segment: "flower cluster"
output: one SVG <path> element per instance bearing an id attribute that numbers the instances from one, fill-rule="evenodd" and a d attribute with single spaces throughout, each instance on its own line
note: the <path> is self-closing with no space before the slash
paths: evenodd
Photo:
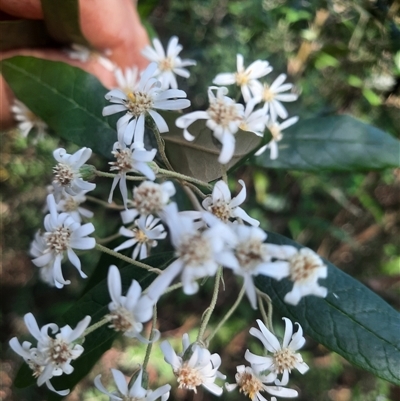
<path id="1" fill-rule="evenodd" d="M 56 391 L 50 381 L 55 376 L 60 376 L 63 374 L 71 374 L 74 369 L 70 362 L 76 359 L 83 353 L 84 349 L 77 341 L 82 339 L 85 330 L 91 321 L 91 317 L 87 316 L 77 324 L 76 328 L 72 329 L 69 325 L 60 328 L 54 323 L 47 324 L 40 329 L 32 313 L 27 313 L 24 318 L 26 326 L 31 334 L 37 341 L 37 346 L 33 348 L 31 342 L 25 341 L 21 345 L 16 336 L 10 340 L 10 347 L 25 360 L 33 372 L 33 375 L 37 380 L 38 387 L 45 383 L 49 389 L 63 396 L 68 394 L 69 390 Z M 48 335 L 50 329 L 53 336 Z"/>
<path id="2" fill-rule="evenodd" d="M 212 82 L 220 87 L 212 86 L 208 87 L 209 108 L 205 111 L 196 111 L 180 117 L 176 121 L 176 125 L 184 130 L 183 135 L 190 142 L 196 138 L 188 132 L 188 128 L 194 121 L 205 118 L 207 127 L 213 131 L 213 135 L 221 144 L 222 148 L 218 160 L 222 164 L 227 164 L 232 159 L 235 148 L 235 135 L 239 130 L 251 132 L 261 137 L 267 127 L 273 137 L 268 144 L 259 149 L 256 155 L 260 155 L 268 146 L 271 150 L 271 159 L 275 159 L 278 155 L 277 142 L 282 139 L 282 130 L 292 125 L 299 120 L 297 116 L 287 119 L 288 113 L 282 102 L 291 102 L 297 100 L 297 95 L 293 93 L 282 93 L 292 89 L 293 85 L 285 82 L 286 74 L 280 74 L 271 85 L 259 80 L 271 72 L 272 68 L 267 61 L 256 60 L 245 69 L 243 55 L 237 54 L 237 72 L 231 73 L 219 73 Z M 245 106 L 226 96 L 229 90 L 223 85 L 233 85 L 240 86 Z M 285 120 L 279 123 L 278 117 Z M 259 108 L 254 110 L 258 104 Z"/>
<path id="3" fill-rule="evenodd" d="M 226 174 L 212 185 L 173 171 L 165 154 L 161 134 L 170 130 L 159 110 L 181 110 L 191 106 L 184 91 L 179 89 L 176 75 L 187 79 L 190 74 L 186 67 L 195 65 L 195 61 L 178 57 L 182 49 L 177 37 L 171 37 L 166 52 L 158 39 L 153 39 L 153 47 L 147 46 L 142 52 L 151 62 L 144 71 L 114 69 L 119 87 L 109 91 L 105 96 L 111 104 L 103 108 L 103 117 L 123 112 L 116 125 L 116 140 L 111 151 L 115 161 L 109 162 L 111 173 L 98 171 L 92 166 L 85 165 L 92 153 L 90 148 L 82 148 L 72 154 L 61 148 L 54 151 L 56 162 L 52 186 L 47 197 L 47 214 L 44 219 L 44 230 L 36 233 L 30 252 L 43 280 L 59 289 L 71 282 L 63 276 L 62 263 L 67 258 L 83 277 L 87 278 L 75 250 L 99 249 L 131 265 L 121 269 L 112 263 L 107 274 L 108 312 L 88 328 L 91 319 L 88 315 L 72 330 L 70 326 L 59 327 L 52 323 L 39 328 L 32 314 L 25 315 L 26 326 L 38 342 L 36 348 L 30 343 L 11 339 L 9 346 L 30 365 L 39 386 L 45 383 L 50 390 L 65 396 L 69 390 L 56 391 L 50 381 L 53 377 L 73 372 L 71 362 L 81 356 L 83 337 L 101 326 L 147 345 L 146 359 L 128 383 L 123 373 L 115 368 L 111 370 L 117 390 L 109 393 L 98 375 L 94 385 L 112 401 L 144 400 L 168 400 L 171 386 L 167 384 L 153 391 L 148 389 L 146 367 L 153 344 L 162 336 L 157 329 L 156 306 L 164 294 L 181 287 L 185 295 L 195 295 L 200 287 L 199 281 L 211 277 L 214 281 L 213 299 L 203 315 L 196 342 L 190 342 L 187 334 L 182 335 L 182 353 L 176 353 L 168 341 L 160 343 L 165 361 L 171 366 L 180 388 L 197 392 L 199 385 L 217 396 L 222 396 L 225 377 L 220 371 L 221 357 L 208 349 L 212 338 L 246 294 L 252 308 L 256 309 L 265 298 L 256 288 L 255 277 L 264 277 L 292 282 L 290 289 L 284 297 L 286 303 L 297 306 L 303 297 L 310 295 L 325 297 L 329 291 L 318 282 L 327 277 L 327 267 L 321 258 L 310 249 L 267 243 L 268 235 L 260 226 L 260 222 L 248 214 L 242 206 L 247 196 L 246 182 L 239 179 L 240 190 L 234 197 L 229 188 Z M 202 119 L 222 146 L 218 161 L 224 165 L 230 162 L 235 152 L 235 135 L 239 130 L 251 132 L 262 138 L 267 127 L 273 139 L 265 146 L 271 148 L 271 159 L 277 156 L 277 143 L 282 137 L 281 131 L 297 121 L 297 117 L 288 118 L 288 113 L 282 103 L 297 100 L 297 95 L 288 92 L 293 84 L 284 83 L 287 78 L 283 73 L 270 85 L 260 80 L 273 70 L 267 61 L 257 60 L 245 69 L 243 57 L 237 54 L 237 72 L 218 74 L 208 89 L 209 107 L 206 111 L 196 111 L 179 117 L 175 122 L 187 140 L 196 140 L 188 129 L 194 121 Z M 297 397 L 297 391 L 286 387 L 291 372 L 296 369 L 303 375 L 309 368 L 297 351 L 305 344 L 301 325 L 293 334 L 293 322 L 284 317 L 286 328 L 282 343 L 273 333 L 272 327 L 257 319 L 259 329 L 251 327 L 250 334 L 261 341 L 265 349 L 265 355 L 257 355 L 247 350 L 244 357 L 251 366 L 237 365 L 236 383 L 224 385 L 229 392 L 236 388 L 252 400 L 266 401 L 261 392 L 280 397 Z M 97 186 L 89 181 L 92 176 L 113 178 L 108 202 L 96 201 L 112 209 L 118 209 L 123 224 L 115 235 L 98 241 L 89 236 L 95 229 L 92 223 L 85 222 L 94 214 L 80 205 L 87 200 L 96 200 L 86 194 Z M 216 302 L 225 268 L 242 280 L 242 290 L 234 307 L 217 326 L 214 333 L 204 336 Z M 161 241 L 168 238 L 173 255 L 164 266 L 153 267 L 148 258 Z M 139 268 L 147 269 L 146 279 L 156 272 L 157 276 L 145 289 L 134 279 Z M 182 186 L 195 210 L 180 210 L 177 200 L 183 196 L 176 183 Z M 228 89 L 224 85 L 235 85 L 240 87 L 244 105 L 228 97 Z M 118 184 L 122 197 L 122 205 L 113 202 L 113 193 Z M 110 249 L 101 245 L 124 236 L 124 241 Z M 160 168 L 154 160 L 158 152 L 167 170 Z M 151 334 L 146 338 L 144 326 L 152 318 Z M 129 196 L 128 184 L 129 180 L 139 181 Z M 158 149 L 150 147 L 151 139 L 156 139 Z M 128 249 L 131 253 L 131 258 L 119 252 Z"/>

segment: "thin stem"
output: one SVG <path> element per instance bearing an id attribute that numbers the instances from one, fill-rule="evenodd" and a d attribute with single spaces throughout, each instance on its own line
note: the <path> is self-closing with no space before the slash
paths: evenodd
<path id="1" fill-rule="evenodd" d="M 221 165 L 221 174 L 223 181 L 227 184 L 228 184 L 228 180 L 227 171 L 226 165 Z"/>
<path id="2" fill-rule="evenodd" d="M 116 205 L 115 203 L 111 203 L 111 204 L 102 200 L 101 200 L 89 195 L 85 195 L 86 199 L 86 200 L 91 202 L 96 203 L 104 207 L 110 209 L 119 210 L 123 210 L 126 208 L 122 205 Z"/>
<path id="3" fill-rule="evenodd" d="M 195 210 L 201 211 L 205 211 L 204 210 L 198 200 L 192 189 L 185 185 L 181 186 L 189 198 Z"/>
<path id="4" fill-rule="evenodd" d="M 171 171 L 159 168 L 159 173 L 165 176 L 176 178 L 183 181 L 191 182 L 198 185 L 205 187 L 211 190 L 213 187 L 209 184 L 203 181 L 178 173 L 174 171 Z"/>
<path id="5" fill-rule="evenodd" d="M 272 319 L 273 311 L 273 307 L 271 299 L 268 295 L 258 290 L 257 289 L 259 305 L 261 314 L 263 318 L 264 323 L 271 333 L 275 334 L 273 327 Z M 264 306 L 263 301 L 266 301 L 268 308 L 268 315 L 266 312 Z"/>
<path id="6" fill-rule="evenodd" d="M 244 284 L 238 295 L 237 299 L 230 309 L 228 311 L 226 314 L 218 324 L 211 334 L 205 340 L 207 344 L 208 345 L 212 339 L 217 333 L 220 329 L 230 317 L 237 308 L 239 305 L 245 293 L 245 287 Z"/>
<path id="7" fill-rule="evenodd" d="M 151 331 L 149 338 L 149 343 L 147 346 L 146 352 L 144 360 L 142 367 L 143 371 L 145 371 L 149 360 L 152 348 L 153 343 L 152 341 L 154 337 L 155 330 L 157 319 L 157 309 L 156 305 L 154 305 L 153 310 L 153 315 Z"/>
<path id="8" fill-rule="evenodd" d="M 105 316 L 103 319 L 92 325 L 87 328 L 82 335 L 83 339 L 85 337 L 97 329 L 109 322 L 110 320 L 108 316 Z"/>
<path id="9" fill-rule="evenodd" d="M 122 235 L 119 232 L 117 233 L 112 235 L 108 237 L 102 238 L 96 238 L 96 243 L 99 244 L 105 244 L 115 239 L 120 237 Z"/>
<path id="10" fill-rule="evenodd" d="M 175 284 L 174 284 L 167 288 L 164 293 L 165 294 L 175 291 L 177 289 L 181 288 L 183 285 L 184 284 L 180 282 Z"/>
<path id="11" fill-rule="evenodd" d="M 163 139 L 156 125 L 157 124 L 153 124 L 152 129 L 156 139 L 159 152 L 163 161 L 165 165 L 170 171 L 174 171 L 174 170 L 167 157 L 165 153 L 165 144 Z"/>
<path id="12" fill-rule="evenodd" d="M 151 266 L 140 262 L 121 254 L 106 247 L 100 244 L 96 244 L 96 249 L 113 256 L 131 264 L 147 270 L 152 273 L 161 274 L 162 272 L 160 269 L 154 268 Z"/>
<path id="13" fill-rule="evenodd" d="M 191 183 L 187 182 L 186 181 L 185 185 L 191 188 L 200 198 L 204 199 L 209 195 L 204 194 L 199 188 Z"/>
<path id="14" fill-rule="evenodd" d="M 222 273 L 222 267 L 219 267 L 216 274 L 215 279 L 214 289 L 210 305 L 206 310 L 203 315 L 203 317 L 197 338 L 197 342 L 202 342 L 203 340 L 204 333 L 206 329 L 207 325 L 214 310 L 217 301 Z"/>
<path id="15" fill-rule="evenodd" d="M 109 173 L 96 170 L 95 173 L 97 176 L 109 178 L 114 178 L 118 176 L 118 174 Z M 135 181 L 142 181 L 147 180 L 147 178 L 142 176 L 132 176 L 126 175 L 126 180 Z"/>

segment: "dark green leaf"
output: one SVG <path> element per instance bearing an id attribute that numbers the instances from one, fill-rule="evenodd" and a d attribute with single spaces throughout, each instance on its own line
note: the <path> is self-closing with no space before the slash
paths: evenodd
<path id="1" fill-rule="evenodd" d="M 54 42 L 47 32 L 44 22 L 39 20 L 6 20 L 4 21 L 0 21 L 0 51 L 12 50 L 20 48 L 25 48 L 44 47 Z"/>
<path id="2" fill-rule="evenodd" d="M 284 296 L 292 289 L 292 283 L 286 279 L 279 282 L 259 275 L 256 279 L 256 286 L 271 297 L 274 306 L 281 315 L 300 323 L 306 334 L 325 346 L 341 355 L 355 365 L 395 384 L 400 384 L 400 314 L 378 296 L 362 284 L 337 268 L 329 262 L 325 261 L 328 268 L 328 278 L 320 281 L 322 285 L 328 288 L 328 296 L 324 299 L 313 296 L 304 297 L 297 306 L 292 306 L 283 302 Z M 301 246 L 288 238 L 274 233 L 268 233 L 267 242 L 282 245 L 290 245 L 300 248 Z"/>
<path id="3" fill-rule="evenodd" d="M 315 118 L 301 121 L 283 132 L 283 138 L 279 143 L 279 158 L 271 161 L 267 151 L 253 160 L 256 165 L 271 168 L 318 171 L 322 169 L 351 171 L 360 170 L 380 169 L 400 166 L 400 142 L 390 135 L 374 127 L 357 120 L 347 115 Z"/>
<path id="4" fill-rule="evenodd" d="M 116 131 L 102 118 L 102 110 L 106 103 L 104 96 L 107 91 L 95 77 L 78 68 L 60 62 L 56 62 L 30 57 L 19 56 L 2 61 L 2 73 L 17 98 L 27 105 L 30 110 L 48 124 L 58 135 L 79 145 L 89 147 L 95 152 L 110 159 L 112 147 L 116 139 Z"/>
<path id="5" fill-rule="evenodd" d="M 64 43 L 72 43 L 84 45 L 89 47 L 89 44 L 81 32 L 79 14 L 79 0 L 41 0 L 41 4 L 43 11 L 45 23 L 49 32 L 55 40 Z"/>
<path id="6" fill-rule="evenodd" d="M 171 112 L 169 113 L 162 113 L 171 131 L 163 135 L 167 156 L 175 170 L 180 173 L 208 182 L 218 179 L 222 174 L 221 165 L 218 161 L 218 157 L 220 153 L 220 144 L 213 136 L 212 132 L 205 124 L 205 120 L 199 120 L 193 123 L 189 128 L 189 132 L 196 137 L 194 141 L 190 142 L 183 137 L 183 130 L 176 127 L 175 120 L 179 115 Z M 227 166 L 229 169 L 240 161 L 244 157 L 258 146 L 261 138 L 250 132 L 239 131 L 235 136 L 236 140 L 235 152 L 233 157 Z"/>

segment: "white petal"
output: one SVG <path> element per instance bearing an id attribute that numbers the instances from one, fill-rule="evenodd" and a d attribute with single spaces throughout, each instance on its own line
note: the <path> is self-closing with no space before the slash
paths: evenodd
<path id="1" fill-rule="evenodd" d="M 149 114 L 151 115 L 154 120 L 156 124 L 158 129 L 159 129 L 160 133 L 168 132 L 169 130 L 169 128 L 166 122 L 162 116 L 160 114 L 153 110 L 149 110 Z"/>
<path id="2" fill-rule="evenodd" d="M 117 304 L 120 304 L 120 300 L 122 292 L 121 281 L 121 277 L 118 269 L 115 265 L 111 265 L 109 268 L 107 281 L 108 285 L 108 288 L 112 301 Z"/>
<path id="3" fill-rule="evenodd" d="M 120 393 L 127 397 L 128 393 L 128 386 L 125 377 L 121 371 L 115 369 L 111 369 L 114 380 L 115 383 Z"/>

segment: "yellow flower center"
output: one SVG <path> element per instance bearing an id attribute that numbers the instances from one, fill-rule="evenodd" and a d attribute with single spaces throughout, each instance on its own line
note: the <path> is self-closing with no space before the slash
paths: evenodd
<path id="1" fill-rule="evenodd" d="M 247 84 L 249 81 L 249 75 L 251 71 L 250 70 L 247 74 L 245 71 L 241 71 L 236 73 L 235 74 L 236 85 L 241 86 L 247 85 Z"/>
<path id="2" fill-rule="evenodd" d="M 147 182 L 142 184 L 138 187 L 135 187 L 134 192 L 133 206 L 135 207 L 140 214 L 157 214 L 162 210 L 164 205 L 163 200 L 162 191 L 160 188 L 159 184 L 151 183 Z"/>
<path id="3" fill-rule="evenodd" d="M 109 162 L 110 166 L 111 164 L 110 171 L 112 171 L 117 170 L 121 172 L 127 172 L 132 170 L 132 153 L 130 149 L 126 148 L 127 149 L 117 149 L 116 151 L 112 151 L 112 153 L 116 159 L 116 161 L 114 162 Z"/>
<path id="4" fill-rule="evenodd" d="M 207 112 L 211 119 L 215 121 L 219 125 L 225 128 L 227 128 L 231 122 L 236 121 L 240 121 L 241 117 L 238 115 L 237 110 L 234 104 L 229 104 L 225 103 L 223 99 L 217 99 L 211 103 L 209 108 L 208 108 Z"/>
<path id="5" fill-rule="evenodd" d="M 247 241 L 242 242 L 235 248 L 235 254 L 239 262 L 241 267 L 246 270 L 250 271 L 256 268 L 259 263 L 263 262 L 263 255 L 265 252 L 265 245 L 258 239 L 251 238 Z"/>
<path id="6" fill-rule="evenodd" d="M 321 260 L 318 255 L 310 251 L 303 249 L 303 252 L 299 252 L 294 255 L 289 261 L 290 265 L 290 279 L 295 282 L 308 280 L 306 279 L 313 275 L 315 270 L 323 265 Z"/>
<path id="7" fill-rule="evenodd" d="M 197 393 L 196 387 L 202 384 L 203 380 L 201 374 L 197 370 L 190 367 L 185 363 L 181 368 L 174 372 L 175 375 L 179 384 L 179 388 L 189 389 Z"/>
<path id="8" fill-rule="evenodd" d="M 242 392 L 252 400 L 256 394 L 264 389 L 262 382 L 256 377 L 252 374 L 248 372 L 245 372 L 240 374 L 240 373 L 236 374 L 236 380 L 238 384 L 239 388 L 239 391 Z"/>
<path id="9" fill-rule="evenodd" d="M 148 238 L 144 232 L 141 230 L 136 228 L 132 230 L 135 236 L 135 239 L 139 242 L 137 243 L 143 244 L 147 242 L 148 242 Z"/>
<path id="10" fill-rule="evenodd" d="M 134 92 L 129 92 L 127 95 L 128 100 L 124 101 L 126 106 L 130 112 L 132 114 L 136 117 L 140 116 L 140 115 L 145 113 L 153 107 L 153 102 L 151 98 L 148 94 L 142 92 L 136 91 Z"/>
<path id="11" fill-rule="evenodd" d="M 71 345 L 66 342 L 62 339 L 52 339 L 51 344 L 49 350 L 49 358 L 53 363 L 57 365 L 61 365 L 68 361 L 68 360 L 72 358 Z"/>
<path id="12" fill-rule="evenodd" d="M 264 84 L 263 93 L 262 95 L 264 102 L 270 102 L 274 99 L 276 94 L 273 92 L 271 90 L 269 86 L 270 85 Z"/>
<path id="13" fill-rule="evenodd" d="M 204 238 L 200 233 L 193 235 L 186 238 L 182 241 L 177 252 L 177 256 L 183 260 L 186 265 L 196 267 L 200 265 L 203 265 L 208 262 L 211 258 L 211 247 L 208 239 Z"/>
<path id="14" fill-rule="evenodd" d="M 174 67 L 173 61 L 172 59 L 168 57 L 169 58 L 165 58 L 159 62 L 158 66 L 161 71 L 171 71 Z"/>
<path id="15" fill-rule="evenodd" d="M 45 238 L 48 249 L 57 253 L 62 253 L 68 249 L 70 236 L 71 236 L 71 231 L 67 228 L 61 226 L 57 228 L 52 232 L 45 233 Z"/>
<path id="16" fill-rule="evenodd" d="M 129 330 L 133 327 L 135 322 L 134 321 L 132 314 L 126 309 L 122 307 L 117 308 L 116 310 L 109 312 L 108 317 L 111 323 L 109 327 L 115 329 L 113 330 L 118 331 L 125 332 Z"/>
<path id="17" fill-rule="evenodd" d="M 274 124 L 269 126 L 268 127 L 268 128 L 274 140 L 278 142 L 279 141 L 281 140 L 283 136 L 280 130 L 277 125 L 278 124 Z"/>
<path id="18" fill-rule="evenodd" d="M 274 353 L 275 372 L 279 374 L 281 374 L 286 370 L 290 371 L 294 368 L 297 361 L 296 355 L 293 351 L 288 348 L 284 348 L 286 349 L 279 350 Z"/>
<path id="19" fill-rule="evenodd" d="M 74 178 L 74 172 L 70 165 L 59 163 L 53 168 L 54 175 L 55 173 L 54 180 L 56 182 L 62 186 L 69 186 L 72 181 Z"/>
<path id="20" fill-rule="evenodd" d="M 228 222 L 228 221 L 231 216 L 231 209 L 228 204 L 224 201 L 220 200 L 215 203 L 209 207 L 209 210 L 216 216 L 224 222 Z"/>

